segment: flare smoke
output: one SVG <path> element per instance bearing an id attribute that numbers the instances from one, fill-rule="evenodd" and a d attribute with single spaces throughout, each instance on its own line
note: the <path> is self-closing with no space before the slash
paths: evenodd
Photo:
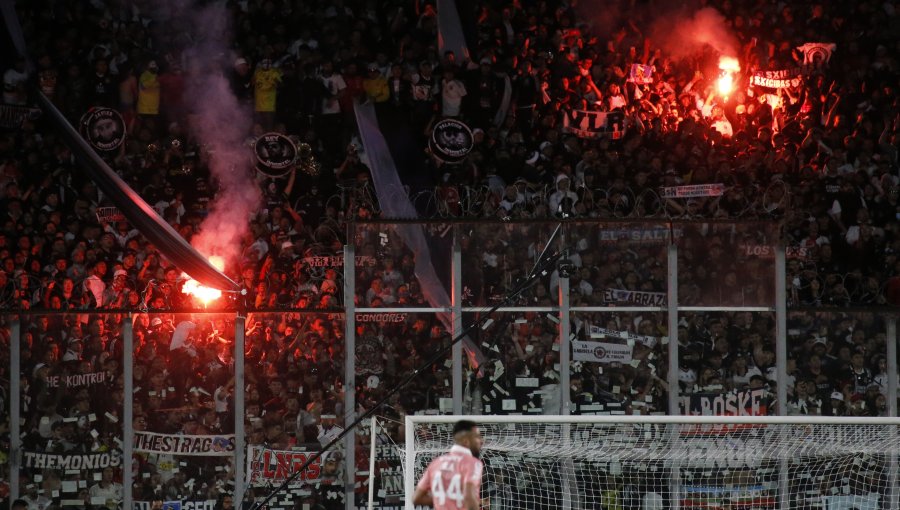
<path id="1" fill-rule="evenodd" d="M 657 27 L 656 34 L 670 34 L 662 37 L 661 41 L 665 41 L 664 48 L 676 58 L 685 57 L 703 50 L 705 46 L 709 46 L 719 54 L 731 57 L 738 57 L 739 44 L 729 27 L 724 16 L 715 9 L 707 6 L 697 11 L 691 16 L 679 16 L 670 21 L 664 21 Z"/>
<path id="2" fill-rule="evenodd" d="M 189 22 L 187 28 L 192 31 L 193 43 L 184 53 L 187 64 L 186 97 L 192 108 L 188 127 L 209 154 L 208 164 L 217 192 L 206 219 L 202 222 L 200 233 L 190 241 L 203 255 L 223 257 L 230 265 L 239 261 L 241 241 L 248 231 L 250 217 L 257 211 L 260 200 L 260 192 L 252 174 L 245 140 L 252 123 L 252 113 L 248 107 L 241 105 L 231 89 L 226 73 L 235 57 L 230 51 L 230 17 L 224 5 L 215 4 L 193 9 L 187 0 L 179 1 L 178 19 Z"/>

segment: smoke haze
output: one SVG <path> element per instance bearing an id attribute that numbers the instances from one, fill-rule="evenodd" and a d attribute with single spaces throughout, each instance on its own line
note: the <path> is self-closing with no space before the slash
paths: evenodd
<path id="1" fill-rule="evenodd" d="M 628 6 L 628 2 L 608 2 L 597 0 L 585 0 L 577 3 L 575 10 L 578 22 L 585 21 L 602 42 L 611 38 L 617 30 L 632 24 L 646 37 L 650 37 L 654 48 L 662 48 L 664 53 L 676 59 L 692 56 L 711 48 L 719 54 L 734 57 L 738 57 L 739 42 L 732 32 L 724 16 L 712 7 L 698 8 L 698 2 L 679 3 L 660 1 Z"/>
<path id="2" fill-rule="evenodd" d="M 206 256 L 220 256 L 230 264 L 239 262 L 241 242 L 249 229 L 249 217 L 257 212 L 261 197 L 258 186 L 251 171 L 245 139 L 252 125 L 252 113 L 249 108 L 241 105 L 231 90 L 228 77 L 223 73 L 223 69 L 230 69 L 234 57 L 230 50 L 232 34 L 229 15 L 224 4 L 214 4 L 196 8 L 187 0 L 177 0 L 173 10 L 178 20 L 187 22 L 186 27 L 192 31 L 192 45 L 185 51 L 186 69 L 186 102 L 191 105 L 189 128 L 209 153 L 208 166 L 217 190 L 207 218 L 201 223 L 201 231 L 191 239 L 192 245 Z"/>
<path id="3" fill-rule="evenodd" d="M 691 16 L 680 16 L 669 21 L 660 19 L 660 28 L 664 30 L 654 30 L 654 36 L 666 34 L 657 44 L 662 44 L 670 54 L 676 58 L 684 57 L 703 50 L 708 46 L 715 50 L 718 54 L 734 57 L 738 56 L 739 43 L 728 26 L 725 17 L 714 8 L 707 7 L 697 11 Z"/>

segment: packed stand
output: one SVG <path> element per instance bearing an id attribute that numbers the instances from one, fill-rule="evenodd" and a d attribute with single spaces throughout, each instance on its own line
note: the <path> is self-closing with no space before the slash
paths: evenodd
<path id="1" fill-rule="evenodd" d="M 348 220 L 378 218 L 381 208 L 355 130 L 353 99 L 373 101 L 384 118 L 408 121 L 424 150 L 424 132 L 435 117 L 461 118 L 473 129 L 474 149 L 463 165 L 444 166 L 423 152 L 410 198 L 424 216 L 517 220 L 554 219 L 752 219 L 782 221 L 787 244 L 790 306 L 878 305 L 898 302 L 898 135 L 896 5 L 870 2 L 782 5 L 712 2 L 740 42 L 738 88 L 726 101 L 714 93 L 717 55 L 709 51 L 679 59 L 650 32 L 658 12 L 619 1 L 615 23 L 594 19 L 590 5 L 504 3 L 480 6 L 472 60 L 438 52 L 435 6 L 391 3 L 276 2 L 229 2 L 235 51 L 207 65 L 228 77 L 239 100 L 255 113 L 249 140 L 274 129 L 309 144 L 324 171 L 314 176 L 295 169 L 282 179 L 258 178 L 264 203 L 250 222 L 239 260 L 227 272 L 249 292 L 243 305 L 251 309 L 299 309 L 320 315 L 261 315 L 248 322 L 248 442 L 278 446 L 316 442 L 340 409 L 341 321 L 343 260 Z M 23 326 L 23 380 L 28 393 L 26 442 L 36 453 L 59 448 L 88 453 L 115 448 L 116 415 L 121 408 L 121 322 L 115 309 L 146 310 L 135 327 L 135 388 L 146 378 L 158 394 L 135 393 L 136 425 L 156 432 L 229 433 L 229 387 L 233 322 L 198 321 L 193 354 L 170 349 L 174 326 L 187 318 L 164 313 L 199 306 L 180 292 L 184 276 L 124 220 L 99 221 L 96 210 L 109 204 L 42 118 L 3 131 L 0 182 L 0 302 L 5 309 L 72 312 Z M 29 75 L 23 59 L 4 70 L 4 104 L 31 105 L 28 88 L 34 82 L 75 125 L 90 106 L 108 106 L 122 113 L 130 135 L 109 163 L 179 232 L 190 240 L 209 211 L 218 188 L 205 166 L 208 157 L 189 128 L 190 99 L 184 97 L 188 42 L 166 28 L 169 19 L 149 2 L 59 3 L 36 1 L 17 6 L 37 69 Z M 788 410 L 796 414 L 879 415 L 884 414 L 884 326 L 875 316 L 797 312 L 790 323 Z M 762 389 L 773 395 L 774 320 L 768 315 L 725 314 L 686 317 L 679 328 L 679 380 L 683 394 Z M 503 412 L 507 395 L 491 390 L 495 381 L 514 397 L 513 408 L 542 409 L 531 387 L 517 387 L 516 378 L 538 378 L 538 388 L 555 383 L 556 323 L 537 311 L 497 320 L 489 338 L 473 339 L 487 354 L 487 369 L 467 384 L 467 404 L 484 412 Z M 610 305 L 610 289 L 660 294 L 666 292 L 665 243 L 623 244 L 597 227 L 578 230 L 570 284 L 573 307 Z M 745 262 L 762 272 L 763 257 L 736 258 L 714 248 L 775 245 L 771 232 L 751 232 L 746 241 L 704 232 L 683 246 L 691 277 L 678 283 L 682 305 L 770 303 L 772 288 L 743 281 Z M 358 396 L 362 408 L 372 403 L 406 371 L 448 339 L 447 324 L 433 314 L 405 314 L 356 325 L 373 355 Z M 573 397 L 581 407 L 615 403 L 625 412 L 665 412 L 666 351 L 661 341 L 652 347 L 636 341 L 633 363 L 597 374 L 587 362 L 573 372 Z M 490 305 L 530 269 L 550 228 L 477 232 L 462 237 L 467 262 L 465 304 Z M 362 229 L 357 242 L 357 307 L 427 306 L 412 254 L 395 233 Z M 218 499 L 227 489 L 228 466 L 199 463 L 184 468 L 159 458 L 141 465 L 134 493 L 142 498 L 187 496 L 177 490 L 192 478 L 195 498 Z M 774 89 L 747 86 L 753 72 L 801 67 L 803 55 L 797 48 L 814 40 L 837 44 L 829 62 L 804 70 L 799 86 Z M 588 341 L 591 325 L 661 339 L 667 335 L 664 317 L 654 314 L 579 315 L 575 335 Z M 587 141 L 563 130 L 561 117 L 568 110 L 619 112 L 624 119 L 622 136 Z M 443 407 L 450 370 L 440 364 L 422 387 L 390 403 L 396 414 Z M 64 395 L 46 386 L 47 377 L 107 372 L 101 387 Z M 24 477 L 22 491 L 36 504 L 63 483 L 59 474 L 32 471 Z M 722 197 L 663 198 L 662 186 L 724 183 Z M 520 297 L 518 305 L 552 306 L 556 301 L 558 271 Z M 81 498 L 96 485 L 115 493 L 115 483 L 103 472 L 71 475 Z M 627 80 L 634 63 L 654 66 L 654 82 L 642 86 Z M 506 117 L 494 124 L 508 77 L 512 94 Z M 90 393 L 101 388 L 114 398 L 97 402 Z"/>

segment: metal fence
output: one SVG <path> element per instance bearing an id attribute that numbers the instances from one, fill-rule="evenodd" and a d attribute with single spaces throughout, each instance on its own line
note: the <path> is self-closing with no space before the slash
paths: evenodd
<path id="1" fill-rule="evenodd" d="M 484 324 L 378 413 L 397 419 L 418 412 L 453 414 L 823 414 L 897 416 L 896 314 L 890 309 L 805 308 L 798 306 L 808 289 L 789 281 L 788 262 L 809 256 L 786 243 L 772 222 L 566 221 L 548 251 L 563 253 L 562 261 L 509 301 L 504 298 L 530 273 L 559 222 L 363 222 L 351 224 L 343 253 L 309 262 L 311 274 L 331 268 L 342 274 L 342 309 L 223 312 L 119 312 L 82 310 L 75 313 L 9 312 L 0 318 L 9 348 L 3 410 L 8 426 L 9 458 L 2 477 L 9 481 L 10 496 L 73 506 L 144 507 L 150 499 L 181 500 L 200 508 L 233 492 L 235 501 L 247 501 L 268 493 L 306 454 L 339 431 L 474 320 Z M 348 435 L 339 454 L 323 459 L 290 493 L 274 502 L 288 506 L 290 498 L 326 498 L 333 507 L 357 508 L 368 489 L 368 430 Z M 382 501 L 391 504 L 391 490 L 380 490 Z"/>

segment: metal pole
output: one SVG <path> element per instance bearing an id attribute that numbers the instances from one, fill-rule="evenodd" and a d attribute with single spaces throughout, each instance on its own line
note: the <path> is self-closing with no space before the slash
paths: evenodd
<path id="1" fill-rule="evenodd" d="M 559 350 L 561 397 L 561 414 L 566 415 L 571 414 L 571 343 L 571 330 L 569 313 L 570 299 L 570 282 L 568 273 L 560 272 L 559 283 L 559 322 Z M 561 242 L 566 243 L 566 236 L 564 231 L 561 235 Z M 568 260 L 562 260 L 559 264 L 568 266 Z"/>
<path id="2" fill-rule="evenodd" d="M 779 239 L 775 251 L 775 279 L 776 301 L 775 305 L 776 309 L 776 413 L 782 416 L 787 415 L 787 392 L 786 388 L 787 374 L 787 331 L 786 308 L 787 304 L 786 283 L 786 256 L 784 242 Z M 779 462 L 779 508 L 784 509 L 790 508 L 790 493 L 789 460 L 783 457 Z M 785 433 L 787 428 L 781 428 Z"/>
<path id="3" fill-rule="evenodd" d="M 133 473 L 131 467 L 133 463 L 133 453 L 134 438 L 133 415 L 134 386 L 133 373 L 134 359 L 133 316 L 129 314 L 125 319 L 122 329 L 123 339 L 123 375 L 124 379 L 123 418 L 123 442 L 122 446 L 123 462 L 122 476 L 123 492 L 123 508 L 129 509 L 133 507 Z"/>
<path id="4" fill-rule="evenodd" d="M 668 396 L 668 415 L 681 415 L 679 408 L 679 382 L 678 378 L 679 368 L 678 319 L 678 251 L 676 241 L 671 233 L 675 231 L 670 227 L 670 237 L 667 252 L 667 311 L 668 333 L 668 369 L 667 374 Z M 680 507 L 680 463 L 674 459 L 670 464 L 670 485 L 671 501 L 669 507 L 676 510 Z M 673 424 L 668 426 L 667 436 L 670 442 L 670 448 L 677 448 L 679 439 L 678 425 Z"/>
<path id="5" fill-rule="evenodd" d="M 887 364 L 888 386 L 888 406 L 889 416 L 898 416 L 897 394 L 898 390 L 898 370 L 897 347 L 897 316 L 888 316 L 886 326 L 886 339 L 887 343 L 886 348 Z"/>
<path id="6" fill-rule="evenodd" d="M 668 394 L 668 415 L 679 415 L 679 383 L 678 379 L 679 367 L 678 322 L 678 256 L 676 243 L 672 239 L 668 245 L 667 256 L 668 273 L 667 290 L 668 347 L 668 370 L 667 374 Z"/>
<path id="7" fill-rule="evenodd" d="M 9 497 L 11 502 L 19 498 L 19 478 L 21 454 L 21 396 L 20 373 L 21 331 L 19 316 L 12 316 L 10 327 L 10 396 L 10 412 L 9 416 L 10 436 L 9 469 L 9 486 L 10 492 Z"/>
<path id="8" fill-rule="evenodd" d="M 345 349 L 344 400 L 344 426 L 349 427 L 356 421 L 355 382 L 355 250 L 353 224 L 348 226 L 348 241 L 344 247 L 344 296 L 345 318 Z M 344 439 L 345 509 L 350 510 L 355 510 L 355 482 L 356 478 L 355 467 L 355 433 L 350 433 Z"/>
<path id="9" fill-rule="evenodd" d="M 235 439 L 234 500 L 242 509 L 246 489 L 245 484 L 246 441 L 245 430 L 245 392 L 246 388 L 245 381 L 245 332 L 246 318 L 237 314 L 235 321 L 234 367 L 235 389 L 234 396 L 235 414 L 234 423 Z"/>
<path id="10" fill-rule="evenodd" d="M 565 415 L 571 414 L 572 407 L 571 400 L 571 343 L 570 334 L 571 328 L 569 312 L 570 304 L 570 283 L 568 271 L 570 267 L 568 257 L 564 256 L 558 264 L 557 270 L 559 274 L 558 298 L 559 310 L 559 344 L 560 384 L 561 388 L 560 399 L 560 414 Z M 563 510 L 578 508 L 577 495 L 577 481 L 574 470 L 574 462 L 568 458 L 560 463 L 562 488 L 562 506 Z M 564 445 L 569 445 L 571 438 L 571 424 L 562 424 L 561 431 Z M 560 251 L 566 254 L 567 229 L 563 228 L 560 233 Z"/>
<path id="11" fill-rule="evenodd" d="M 414 510 L 414 506 L 412 502 L 415 486 L 415 453 L 414 449 L 415 443 L 415 425 L 410 414 L 405 417 L 405 463 L 403 467 L 404 471 L 404 484 L 405 506 L 406 510 Z"/>
<path id="12" fill-rule="evenodd" d="M 462 277 L 461 272 L 462 264 L 460 230 L 458 225 L 454 225 L 453 234 L 452 262 L 451 266 L 452 276 L 451 304 L 452 308 L 452 338 L 456 338 L 463 331 L 462 300 Z M 462 365 L 463 361 L 462 350 L 462 344 L 458 342 L 452 346 L 452 388 L 453 414 L 457 415 L 462 414 L 463 374 Z"/>
<path id="13" fill-rule="evenodd" d="M 370 421 L 370 440 L 369 473 L 368 498 L 368 510 L 373 510 L 374 505 L 375 483 L 377 479 L 375 470 L 376 468 L 376 461 L 375 459 L 377 451 L 376 447 L 377 437 L 377 417 L 373 416 Z"/>
<path id="14" fill-rule="evenodd" d="M 886 326 L 886 344 L 888 387 L 888 406 L 889 416 L 897 416 L 898 409 L 897 402 L 898 379 L 897 344 L 897 316 L 888 316 Z M 888 477 L 890 489 L 890 499 L 888 507 L 891 510 L 900 510 L 900 479 L 898 475 L 900 471 L 897 452 L 893 450 L 889 457 L 889 472 Z M 893 433 L 896 439 L 897 429 L 893 428 Z"/>
<path id="15" fill-rule="evenodd" d="M 787 392 L 785 383 L 787 379 L 787 330 L 786 305 L 787 301 L 786 284 L 786 258 L 784 242 L 779 242 L 776 249 L 775 271 L 776 307 L 776 373 L 777 380 L 776 395 L 777 403 L 776 410 L 778 415 L 787 415 Z"/>

